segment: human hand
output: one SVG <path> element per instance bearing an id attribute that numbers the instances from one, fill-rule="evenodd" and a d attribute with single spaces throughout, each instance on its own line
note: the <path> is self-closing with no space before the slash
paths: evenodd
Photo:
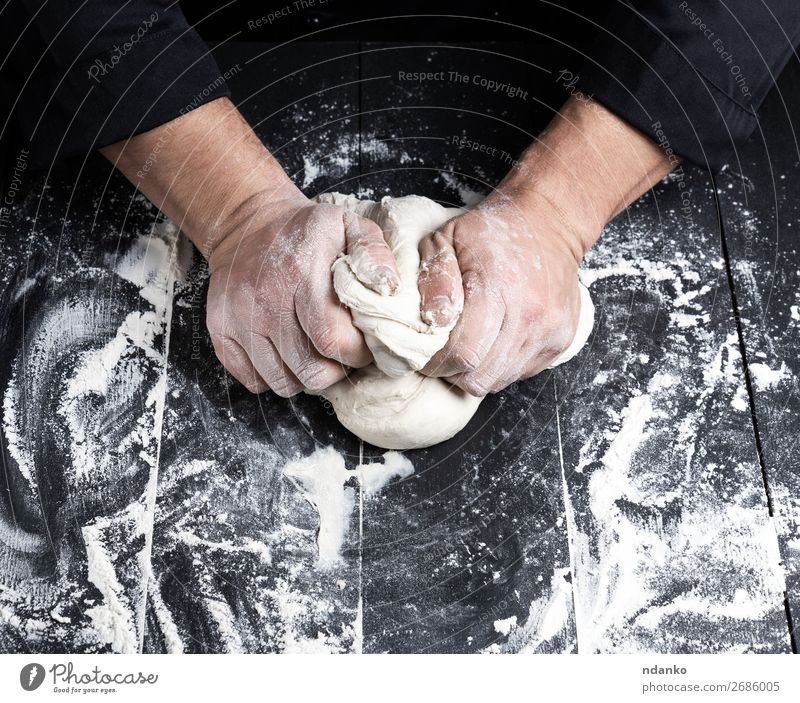
<path id="1" fill-rule="evenodd" d="M 210 278 L 207 322 L 216 354 L 228 370 L 253 393 L 269 389 L 286 398 L 303 390 L 318 392 L 344 378 L 350 368 L 364 367 L 373 360 L 360 331 L 354 327 L 348 310 L 340 304 L 333 289 L 331 267 L 338 255 L 344 252 L 366 264 L 358 267 L 359 277 L 367 287 L 387 295 L 396 291 L 400 283 L 394 258 L 377 224 L 337 206 L 311 202 L 298 192 L 295 196 L 275 203 L 266 193 L 247 205 L 246 223 L 236 216 L 231 231 L 220 240 L 209 259 Z"/>
<path id="2" fill-rule="evenodd" d="M 445 325 L 452 320 L 452 311 L 460 308 L 459 297 L 463 297 L 463 311 L 450 335 L 448 343 L 425 367 L 424 373 L 445 378 L 472 394 L 480 396 L 500 390 L 516 380 L 530 377 L 544 369 L 569 346 L 575 334 L 580 310 L 577 268 L 583 254 L 583 247 L 563 221 L 554 207 L 544 198 L 521 198 L 511 191 L 497 191 L 471 211 L 452 220 L 422 243 L 420 250 L 422 262 L 419 280 L 423 317 L 432 324 Z"/>
<path id="3" fill-rule="evenodd" d="M 581 307 L 576 268 L 586 252 L 594 244 L 605 224 L 681 162 L 650 139 L 601 105 L 584 96 L 570 98 L 536 142 L 530 146 L 496 190 L 474 210 L 456 218 L 420 243 L 421 316 L 429 323 L 446 326 L 463 304 L 463 310 L 446 344 L 422 372 L 443 377 L 476 396 L 497 391 L 516 380 L 532 376 L 550 365 L 572 343 Z"/>
<path id="4" fill-rule="evenodd" d="M 215 351 L 226 368 L 253 393 L 270 389 L 287 398 L 303 390 L 320 391 L 344 377 L 349 367 L 365 367 L 372 359 L 361 334 L 353 325 L 349 312 L 340 304 L 333 291 L 331 268 L 338 255 L 345 252 L 359 261 L 358 276 L 366 286 L 385 294 L 394 292 L 400 284 L 394 258 L 377 225 L 339 207 L 309 201 L 290 180 L 230 101 L 224 98 L 206 104 L 169 123 L 101 150 L 147 197 L 179 226 L 208 260 L 211 273 L 207 319 Z"/>

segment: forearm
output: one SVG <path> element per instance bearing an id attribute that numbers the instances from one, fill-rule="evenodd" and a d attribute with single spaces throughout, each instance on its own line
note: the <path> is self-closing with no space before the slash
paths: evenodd
<path id="1" fill-rule="evenodd" d="M 126 141 L 103 147 L 101 151 L 146 197 L 182 229 L 207 258 L 231 229 L 240 225 L 267 202 L 303 197 L 232 103 L 225 98 L 207 104 L 174 120 Z"/>
<path id="2" fill-rule="evenodd" d="M 670 158 L 656 143 L 596 102 L 571 97 L 541 135 L 525 152 L 498 189 L 511 192 L 522 207 L 534 211 L 543 204 L 556 212 L 568 233 L 572 235 L 574 252 L 579 259 L 595 242 L 606 223 L 671 171 L 680 161 L 674 157 Z"/>

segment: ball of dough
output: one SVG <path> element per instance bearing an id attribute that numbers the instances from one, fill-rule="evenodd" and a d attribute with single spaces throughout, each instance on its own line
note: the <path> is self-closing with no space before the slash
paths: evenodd
<path id="1" fill-rule="evenodd" d="M 481 398 L 472 396 L 442 380 L 414 373 L 398 378 L 386 376 L 374 364 L 353 373 L 324 392 L 324 396 L 331 402 L 339 420 L 345 427 L 363 440 L 378 447 L 401 450 L 427 447 L 449 439 L 465 427 L 481 403 Z"/>
<path id="2" fill-rule="evenodd" d="M 476 398 L 440 379 L 427 377 L 417 372 L 447 343 L 454 322 L 446 328 L 430 327 L 420 316 L 420 296 L 418 288 L 419 241 L 464 210 L 444 207 L 421 196 L 385 197 L 379 202 L 336 193 L 319 196 L 318 200 L 342 206 L 381 225 L 386 240 L 394 252 L 400 275 L 400 288 L 396 295 L 384 296 L 365 287 L 357 275 L 359 262 L 344 254 L 333 265 L 334 288 L 341 302 L 348 306 L 355 326 L 361 330 L 376 363 L 356 372 L 322 393 L 332 404 L 340 422 L 361 439 L 382 448 L 399 450 L 427 447 L 452 437 L 466 425 L 479 406 L 482 398 Z M 578 329 L 571 345 L 552 363 L 551 368 L 572 358 L 586 342 L 593 326 L 594 307 L 587 289 L 576 281 L 580 287 L 581 307 Z"/>

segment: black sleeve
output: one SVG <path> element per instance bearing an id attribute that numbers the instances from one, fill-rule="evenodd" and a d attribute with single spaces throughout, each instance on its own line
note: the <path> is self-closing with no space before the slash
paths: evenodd
<path id="1" fill-rule="evenodd" d="M 12 83 L 15 100 L 10 116 L 19 140 L 30 143 L 33 163 L 47 164 L 57 156 L 78 155 L 154 128 L 213 99 L 230 94 L 206 44 L 188 24 L 174 0 L 17 0 L 7 4 L 3 16 L 5 83 Z"/>
<path id="2" fill-rule="evenodd" d="M 757 126 L 756 112 L 800 40 L 800 2 L 794 0 L 638 0 L 616 1 L 598 35 L 575 85 L 663 145 L 694 162 L 717 171 Z"/>

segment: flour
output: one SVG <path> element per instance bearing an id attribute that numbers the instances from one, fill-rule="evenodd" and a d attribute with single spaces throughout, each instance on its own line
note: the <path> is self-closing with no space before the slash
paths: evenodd
<path id="1" fill-rule="evenodd" d="M 242 641 L 233 612 L 227 602 L 210 598 L 206 598 L 203 602 L 208 613 L 216 626 L 217 631 L 225 645 L 225 649 L 227 653 L 245 653 L 246 649 Z"/>
<path id="2" fill-rule="evenodd" d="M 517 616 L 511 616 L 511 617 L 494 621 L 494 627 L 495 631 L 499 633 L 507 636 L 511 630 L 517 626 Z"/>
<path id="3" fill-rule="evenodd" d="M 462 183 L 452 172 L 442 171 L 437 179 L 441 178 L 442 182 L 450 189 L 456 191 L 463 205 L 467 207 L 474 207 L 483 200 L 486 196 L 485 192 L 481 192 L 470 187 Z"/>
<path id="4" fill-rule="evenodd" d="M 184 653 L 184 648 L 178 628 L 170 611 L 164 602 L 157 584 L 151 579 L 149 583 L 148 593 L 149 599 L 155 613 L 164 642 L 167 653 L 174 654 Z"/>
<path id="5" fill-rule="evenodd" d="M 321 568 L 329 568 L 339 562 L 341 548 L 355 504 L 356 492 L 352 487 L 343 485 L 351 478 L 351 472 L 346 470 L 343 456 L 332 448 L 318 449 L 309 458 L 288 464 L 284 469 L 284 475 L 296 482 L 308 501 L 313 505 L 319 516 L 319 528 L 317 537 L 318 553 L 318 563 Z"/>
<path id="6" fill-rule="evenodd" d="M 107 514 L 73 517 L 69 501 L 49 519 L 70 521 L 69 528 L 86 547 L 86 570 L 78 572 L 80 560 L 59 561 L 53 576 L 26 582 L 26 600 L 19 608 L 27 613 L 23 630 L 39 622 L 58 628 L 69 626 L 71 644 L 87 651 L 108 645 L 115 652 L 140 652 L 144 628 L 147 581 L 150 575 L 149 548 L 152 537 L 152 501 L 165 391 L 165 344 L 171 304 L 172 252 L 178 229 L 162 222 L 145 234 L 135 235 L 118 246 L 123 255 L 105 254 L 101 269 L 79 260 L 74 281 L 51 275 L 52 293 L 27 322 L 25 352 L 15 359 L 3 399 L 3 435 L 14 470 L 19 473 L 36 501 L 40 500 L 34 467 L 42 460 L 42 452 L 58 450 L 54 466 L 70 500 L 84 499 L 88 508 L 100 495 L 108 498 Z M 15 519 L 0 509 L 0 541 L 14 548 L 21 569 L 30 571 L 38 554 L 52 549 L 44 530 L 39 534 L 10 531 Z M 111 283 L 115 294 L 98 296 L 78 285 L 88 279 L 96 282 L 99 294 Z M 78 617 L 64 606 L 80 601 L 87 603 Z M 42 282 L 30 278 L 24 282 L 24 294 Z M 142 495 L 127 495 L 131 487 L 145 485 Z M 43 428 L 42 413 L 50 424 Z M 117 505 L 120 497 L 131 502 Z M 22 483 L 19 497 L 26 494 Z"/>
<path id="7" fill-rule="evenodd" d="M 304 190 L 311 188 L 317 180 L 324 177 L 336 179 L 343 179 L 348 177 L 363 155 L 391 163 L 407 163 L 412 160 L 406 151 L 399 150 L 387 140 L 368 135 L 341 135 L 337 129 L 335 134 L 327 130 L 318 135 L 319 139 L 309 146 L 309 150 L 302 158 L 303 164 L 301 186 Z M 332 146 L 326 146 L 332 142 Z"/>
<path id="8" fill-rule="evenodd" d="M 384 454 L 382 463 L 359 464 L 353 471 L 345 467 L 344 457 L 332 447 L 319 448 L 309 457 L 288 463 L 282 473 L 295 484 L 319 515 L 319 526 L 317 538 L 318 554 L 318 566 L 322 569 L 330 569 L 341 561 L 341 550 L 355 506 L 356 489 L 348 484 L 353 479 L 357 480 L 366 498 L 374 496 L 393 478 L 406 478 L 414 473 L 414 468 L 410 461 L 399 453 L 390 451 Z"/>
<path id="9" fill-rule="evenodd" d="M 518 623 L 517 615 L 494 622 L 494 629 L 508 638 L 505 642 L 492 644 L 483 651 L 487 653 L 536 653 L 549 650 L 545 647 L 559 639 L 565 643 L 559 646 L 562 652 L 568 643 L 574 637 L 572 612 L 573 604 L 573 597 L 570 579 L 570 569 L 566 567 L 555 568 L 550 579 L 549 588 L 542 596 L 532 601 L 522 624 Z"/>
<path id="10" fill-rule="evenodd" d="M 693 615 L 701 623 L 763 620 L 773 612 L 783 587 L 774 529 L 766 515 L 727 501 L 717 502 L 715 485 L 698 483 L 694 446 L 705 405 L 715 388 L 739 388 L 742 382 L 736 335 L 733 331 L 717 351 L 704 360 L 703 377 L 707 385 L 698 392 L 697 411 L 683 418 L 666 441 L 664 424 L 669 422 L 670 400 L 680 387 L 664 381 L 663 372 L 652 377 L 646 393 L 631 396 L 619 419 L 619 428 L 600 458 L 602 467 L 593 469 L 589 483 L 589 506 L 595 527 L 589 534 L 578 529 L 570 545 L 574 557 L 576 625 L 581 651 L 652 651 L 656 647 L 671 649 L 681 646 L 673 640 L 654 644 L 655 637 L 676 637 L 675 623 L 682 623 L 690 638 Z M 647 471 L 649 451 L 663 457 L 662 442 L 682 449 L 685 474 L 666 477 Z M 690 578 L 665 602 L 660 601 L 666 584 L 676 579 L 676 574 L 700 574 L 696 580 Z M 669 503 L 682 506 L 674 523 L 666 524 Z M 713 477 L 717 467 L 708 464 L 703 470 Z M 634 504 L 639 512 L 625 509 Z M 591 440 L 584 449 L 591 453 Z"/>
<path id="11" fill-rule="evenodd" d="M 81 528 L 86 549 L 88 577 L 101 593 L 103 597 L 102 603 L 87 610 L 87 614 L 91 619 L 100 638 L 111 646 L 115 653 L 136 653 L 138 649 L 138 635 L 136 631 L 134 615 L 130 606 L 126 601 L 123 588 L 117 577 L 114 565 L 105 543 L 104 529 L 108 524 L 108 520 L 100 520 L 95 523 Z"/>
<path id="12" fill-rule="evenodd" d="M 175 240 L 179 232 L 173 223 L 167 221 L 157 224 L 149 236 L 140 235 L 113 268 L 119 276 L 132 283 L 140 289 L 140 296 L 152 305 L 158 311 L 163 310 L 168 302 L 170 266 L 164 265 L 171 260 Z"/>
<path id="13" fill-rule="evenodd" d="M 64 616 L 59 612 L 57 607 L 50 610 L 50 617 L 55 621 L 62 624 L 69 624 L 73 621 L 71 618 Z"/>
<path id="14" fill-rule="evenodd" d="M 220 540 L 216 541 L 205 539 L 190 531 L 186 530 L 181 530 L 176 533 L 176 537 L 185 544 L 196 547 L 200 546 L 213 551 L 215 550 L 234 554 L 243 553 L 249 553 L 253 554 L 263 563 L 267 565 L 272 565 L 272 553 L 268 546 L 255 540 L 249 539 L 245 539 L 241 541 L 235 542 L 228 540 Z"/>
<path id="15" fill-rule="evenodd" d="M 20 389 L 19 378 L 15 375 L 10 381 L 6 389 L 3 400 L 3 430 L 5 441 L 9 455 L 14 459 L 17 469 L 25 480 L 32 491 L 36 489 L 36 481 L 34 473 L 34 460 L 28 444 L 24 437 L 24 427 L 21 420 L 16 411 L 20 404 Z"/>
<path id="16" fill-rule="evenodd" d="M 358 466 L 356 470 L 360 484 L 366 497 L 371 497 L 375 495 L 393 479 L 406 479 L 414 473 L 414 467 L 410 460 L 401 453 L 394 451 L 389 451 L 383 454 L 383 463 L 374 463 Z"/>
<path id="17" fill-rule="evenodd" d="M 780 369 L 771 369 L 767 364 L 758 362 L 749 364 L 748 368 L 751 376 L 758 390 L 765 391 L 777 385 L 789 374 L 786 365 L 782 361 Z"/>

